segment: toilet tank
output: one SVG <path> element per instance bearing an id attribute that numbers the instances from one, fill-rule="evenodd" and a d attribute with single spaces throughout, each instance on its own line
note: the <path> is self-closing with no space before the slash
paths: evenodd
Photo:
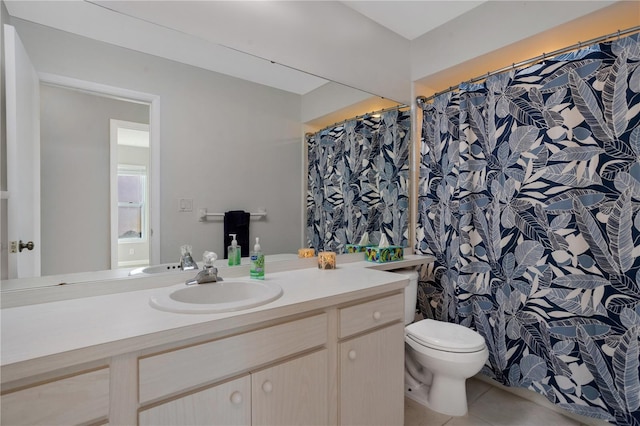
<path id="1" fill-rule="evenodd" d="M 414 320 L 417 302 L 418 274 L 417 270 L 413 268 L 407 268 L 403 269 L 393 270 L 392 272 L 403 275 L 410 280 L 405 290 L 405 325 L 412 323 Z"/>

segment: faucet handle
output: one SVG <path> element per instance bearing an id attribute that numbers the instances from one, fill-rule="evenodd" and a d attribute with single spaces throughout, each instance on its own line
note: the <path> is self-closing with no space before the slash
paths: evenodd
<path id="1" fill-rule="evenodd" d="M 203 264 L 204 262 L 203 268 L 212 267 L 214 267 L 214 263 L 217 259 L 218 257 L 216 253 L 214 252 L 209 251 L 205 251 L 203 254 Z"/>

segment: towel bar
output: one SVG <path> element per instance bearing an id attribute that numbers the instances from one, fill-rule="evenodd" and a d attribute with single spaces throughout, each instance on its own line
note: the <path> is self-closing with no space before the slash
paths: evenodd
<path id="1" fill-rule="evenodd" d="M 206 208 L 202 208 L 200 209 L 199 210 L 199 221 L 207 221 L 208 217 L 224 217 L 224 213 L 208 213 Z M 259 219 L 265 217 L 266 217 L 267 213 L 265 208 L 259 208 L 257 212 L 253 213 L 254 212 L 250 213 L 251 217 L 255 217 Z"/>

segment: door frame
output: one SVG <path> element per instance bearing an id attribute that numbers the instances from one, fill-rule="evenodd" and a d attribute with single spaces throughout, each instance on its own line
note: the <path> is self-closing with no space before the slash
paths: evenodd
<path id="1" fill-rule="evenodd" d="M 95 95 L 113 98 L 126 101 L 143 103 L 149 105 L 149 116 L 150 146 L 151 152 L 149 176 L 150 180 L 149 206 L 150 238 L 150 264 L 160 264 L 160 236 L 153 231 L 160 229 L 160 96 L 156 95 L 79 79 L 48 73 L 38 73 L 41 83 L 90 93 Z M 117 268 L 117 264 L 110 267 Z"/>

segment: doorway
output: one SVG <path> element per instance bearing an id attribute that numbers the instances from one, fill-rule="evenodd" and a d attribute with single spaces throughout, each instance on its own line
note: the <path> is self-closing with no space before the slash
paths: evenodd
<path id="1" fill-rule="evenodd" d="M 150 169 L 149 128 L 148 124 L 120 120 L 110 119 L 110 141 L 111 153 L 110 180 L 111 212 L 110 216 L 111 230 L 111 262 L 112 268 L 135 267 L 148 266 L 150 262 L 149 255 L 150 228 L 149 223 L 149 173 Z"/>
<path id="2" fill-rule="evenodd" d="M 118 262 L 112 260 L 112 250 L 119 247 L 119 239 L 111 236 L 112 211 L 118 208 L 111 196 L 112 176 L 117 164 L 122 164 L 118 157 L 122 155 L 132 166 L 137 165 L 145 169 L 139 179 L 145 182 L 141 207 L 148 213 L 148 172 L 150 164 L 149 132 L 148 127 L 149 109 L 148 105 L 45 84 L 41 84 L 40 91 L 41 203 L 42 276 L 113 269 L 119 267 Z M 123 146 L 112 150 L 110 138 L 111 121 L 114 117 L 132 119 L 145 125 L 146 147 Z M 139 240 L 148 245 L 148 232 L 147 228 Z M 135 144 L 135 139 L 122 137 L 124 143 Z M 149 223 L 146 216 L 142 224 Z M 127 129 L 130 135 L 135 130 Z"/>
<path id="3" fill-rule="evenodd" d="M 60 129 L 64 123 L 72 132 L 80 132 L 73 149 L 67 146 L 66 153 L 56 150 L 58 177 L 66 176 L 71 182 L 45 192 L 56 199 L 48 205 L 56 207 L 50 210 L 43 205 L 43 214 L 49 215 L 67 205 L 66 213 L 60 223 L 60 217 L 42 218 L 43 227 L 65 235 L 46 238 L 43 231 L 43 243 L 42 276 L 113 269 L 126 266 L 128 260 L 133 265 L 157 263 L 159 258 L 159 234 L 153 230 L 159 228 L 159 97 L 59 76 L 41 74 L 42 103 L 42 147 L 46 144 L 45 138 L 51 135 L 65 146 L 72 142 L 70 137 Z M 118 261 L 118 250 L 122 244 L 113 229 L 118 210 L 127 211 L 126 207 L 119 208 L 112 201 L 111 188 L 117 187 L 118 163 L 122 177 L 136 175 L 133 179 L 144 183 L 140 193 L 144 196 L 138 208 L 144 212 L 139 240 L 146 247 L 132 246 L 125 249 L 123 260 Z M 57 94 L 49 108 L 57 110 L 58 118 L 52 120 L 50 133 L 45 133 L 45 116 L 53 112 L 45 110 L 47 103 L 45 97 L 55 90 Z M 124 134 L 122 149 L 112 143 L 112 121 L 121 129 L 115 131 Z M 118 160 L 118 155 L 129 150 L 138 150 L 138 157 L 147 156 L 143 162 L 129 154 L 129 160 Z M 143 135 L 145 147 L 130 146 L 142 143 L 133 141 L 132 135 Z M 138 260 L 125 259 L 131 248 Z M 65 157 L 73 162 L 61 169 Z M 65 104 L 79 101 L 80 107 Z M 90 148 L 98 141 L 99 148 Z M 42 184 L 48 181 L 43 174 Z"/>

